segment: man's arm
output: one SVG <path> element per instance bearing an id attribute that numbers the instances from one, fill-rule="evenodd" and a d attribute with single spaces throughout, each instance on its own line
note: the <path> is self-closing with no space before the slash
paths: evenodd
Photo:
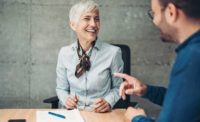
<path id="1" fill-rule="evenodd" d="M 144 116 L 140 115 L 137 116 L 132 119 L 132 122 L 154 122 L 156 120 L 153 120 Z"/>
<path id="2" fill-rule="evenodd" d="M 160 122 L 175 122 L 173 121 L 180 122 L 199 122 L 200 120 L 200 93 L 200 79 L 199 75 L 200 71 L 200 63 L 199 65 L 200 60 L 199 55 L 200 55 L 199 50 L 194 50 L 190 48 L 192 52 L 188 52 L 190 53 L 189 57 L 185 58 L 186 53 L 184 51 L 181 56 L 177 59 L 172 71 L 170 81 L 163 104 L 162 110 L 157 120 L 155 121 Z M 139 121 L 134 121 L 140 116 L 135 116 L 132 120 L 132 122 L 146 122 L 147 118 L 143 116 L 141 120 Z"/>

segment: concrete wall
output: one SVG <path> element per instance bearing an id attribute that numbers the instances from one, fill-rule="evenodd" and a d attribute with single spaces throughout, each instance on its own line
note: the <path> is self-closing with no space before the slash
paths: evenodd
<path id="1" fill-rule="evenodd" d="M 71 5 L 77 2 L 79 0 L 0 0 L 0 108 L 21 108 L 19 107 L 27 108 L 50 107 L 42 102 L 42 99 L 55 95 L 56 77 L 55 71 L 58 52 L 61 47 L 70 44 L 74 36 L 68 25 L 68 15 Z M 150 4 L 150 0 L 94 0 L 100 4 L 101 18 L 101 30 L 99 36 L 99 38 L 109 43 L 120 43 L 129 45 L 131 49 L 131 66 L 132 74 L 147 83 L 156 85 L 167 86 L 170 69 L 174 59 L 174 45 L 162 43 L 159 39 L 159 33 L 146 14 Z"/>

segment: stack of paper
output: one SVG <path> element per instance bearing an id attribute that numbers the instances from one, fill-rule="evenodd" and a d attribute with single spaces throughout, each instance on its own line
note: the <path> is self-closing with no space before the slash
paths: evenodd
<path id="1" fill-rule="evenodd" d="M 40 110 L 42 111 L 37 111 L 36 116 L 36 122 L 84 122 L 84 121 L 78 109 L 73 109 L 75 110 L 54 110 L 46 111 Z M 49 114 L 49 112 L 56 113 L 54 114 L 61 115 L 61 117 L 55 115 Z M 63 115 L 66 118 L 62 118 Z"/>

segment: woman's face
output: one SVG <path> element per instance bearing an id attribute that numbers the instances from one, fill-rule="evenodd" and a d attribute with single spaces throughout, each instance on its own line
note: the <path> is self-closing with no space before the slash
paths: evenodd
<path id="1" fill-rule="evenodd" d="M 71 26 L 74 31 L 75 31 L 77 36 L 79 40 L 83 42 L 83 41 L 92 42 L 95 40 L 96 40 L 100 27 L 100 24 L 99 11 L 95 10 L 93 11 L 87 12 L 83 12 L 80 17 L 78 21 L 76 22 L 71 22 Z"/>

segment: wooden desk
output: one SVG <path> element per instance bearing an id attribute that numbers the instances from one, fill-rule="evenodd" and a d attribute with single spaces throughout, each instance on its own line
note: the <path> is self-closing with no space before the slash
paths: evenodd
<path id="1" fill-rule="evenodd" d="M 110 112 L 106 113 L 97 113 L 86 111 L 81 111 L 81 115 L 82 115 L 85 121 L 86 122 L 129 122 L 125 119 L 124 115 L 125 109 L 115 109 Z M 9 119 L 26 119 L 26 122 L 36 122 L 36 111 L 39 110 L 49 110 L 47 109 L 0 109 L 0 122 L 8 122 Z"/>

